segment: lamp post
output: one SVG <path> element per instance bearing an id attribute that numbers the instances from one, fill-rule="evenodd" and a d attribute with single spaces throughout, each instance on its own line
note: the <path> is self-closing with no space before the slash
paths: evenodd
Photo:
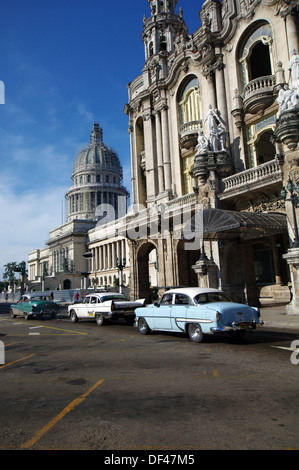
<path id="1" fill-rule="evenodd" d="M 123 293 L 123 270 L 126 265 L 126 260 L 124 257 L 122 261 L 116 257 L 116 267 L 118 268 L 119 280 L 119 293 Z"/>
<path id="2" fill-rule="evenodd" d="M 283 188 L 281 190 L 280 194 L 282 198 L 286 201 L 290 201 L 292 205 L 293 218 L 294 224 L 294 231 L 295 235 L 293 243 L 292 248 L 298 248 L 299 246 L 298 226 L 297 222 L 296 211 L 296 207 L 298 206 L 299 198 L 297 193 L 299 193 L 299 184 L 294 184 L 290 177 L 289 178 L 287 185 L 287 189 Z M 287 191 L 288 189 L 288 191 L 290 195 L 288 199 L 287 198 Z"/>

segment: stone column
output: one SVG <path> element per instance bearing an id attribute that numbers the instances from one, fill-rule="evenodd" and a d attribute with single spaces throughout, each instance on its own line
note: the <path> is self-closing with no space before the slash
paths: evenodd
<path id="1" fill-rule="evenodd" d="M 171 188 L 171 174 L 170 151 L 169 131 L 168 122 L 168 108 L 165 104 L 162 108 L 161 112 L 162 124 L 162 136 L 163 154 L 164 164 L 165 186 L 165 190 L 170 190 Z"/>
<path id="2" fill-rule="evenodd" d="M 143 116 L 144 124 L 144 138 L 145 148 L 146 170 L 146 182 L 147 200 L 153 199 L 156 195 L 155 172 L 155 158 L 153 142 L 153 134 L 152 115 L 149 109 Z"/>
<path id="3" fill-rule="evenodd" d="M 291 302 L 286 305 L 286 313 L 293 315 L 299 315 L 299 248 L 290 248 L 286 254 L 282 256 L 287 262 L 290 268 L 291 282 L 292 286 L 291 291 Z"/>
<path id="4" fill-rule="evenodd" d="M 217 107 L 220 112 L 221 116 L 224 121 L 226 126 L 227 126 L 228 121 L 227 110 L 226 100 L 225 85 L 223 69 L 223 64 L 222 55 L 219 54 L 219 55 L 216 62 L 215 75 L 215 80 L 217 100 Z"/>
<path id="5" fill-rule="evenodd" d="M 163 193 L 164 191 L 164 179 L 163 158 L 162 137 L 161 131 L 162 133 L 161 126 L 161 116 L 159 111 L 158 110 L 155 114 L 156 130 L 156 140 L 157 144 L 156 146 L 158 170 L 158 193 Z"/>

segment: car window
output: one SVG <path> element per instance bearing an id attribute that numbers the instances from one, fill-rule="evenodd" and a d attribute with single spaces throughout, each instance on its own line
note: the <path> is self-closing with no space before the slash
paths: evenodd
<path id="1" fill-rule="evenodd" d="M 89 303 L 90 298 L 91 297 L 87 296 L 84 298 L 83 304 L 84 302 L 84 304 Z"/>
<path id="2" fill-rule="evenodd" d="M 160 305 L 171 305 L 172 303 L 172 294 L 164 294 L 161 300 Z"/>
<path id="3" fill-rule="evenodd" d="M 219 302 L 230 302 L 230 300 L 225 294 L 216 292 L 211 292 L 213 293 L 202 293 L 195 296 L 194 299 L 195 303 L 200 304 L 204 303 Z"/>
<path id="4" fill-rule="evenodd" d="M 175 304 L 178 305 L 189 305 L 190 301 L 189 297 L 187 295 L 183 294 L 176 294 L 175 297 Z"/>
<path id="5" fill-rule="evenodd" d="M 92 296 L 90 299 L 90 303 L 94 303 L 92 304 L 97 303 L 97 299 L 98 301 L 97 297 Z"/>

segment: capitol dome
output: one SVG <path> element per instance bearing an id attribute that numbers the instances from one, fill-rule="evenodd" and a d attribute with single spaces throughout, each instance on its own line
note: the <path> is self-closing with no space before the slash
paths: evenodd
<path id="1" fill-rule="evenodd" d="M 103 143 L 103 132 L 99 125 L 95 123 L 91 132 L 90 139 L 90 143 L 79 150 L 76 155 L 74 165 L 72 177 L 73 185 L 66 194 L 66 198 L 68 201 L 68 220 L 79 219 L 97 219 L 96 214 L 96 208 L 101 204 L 109 204 L 115 210 L 115 218 L 120 217 L 120 201 L 122 201 L 122 211 L 124 208 L 124 200 L 126 201 L 129 195 L 126 189 L 122 184 L 123 174 L 122 168 L 117 154 L 109 147 Z"/>
<path id="2" fill-rule="evenodd" d="M 122 169 L 120 164 L 119 159 L 115 152 L 103 143 L 102 138 L 103 134 L 101 129 L 98 124 L 94 124 L 93 130 L 90 137 L 90 143 L 87 147 L 86 144 L 77 154 L 75 161 L 73 173 L 73 178 L 82 171 L 85 171 L 87 168 L 92 169 L 92 167 L 97 170 L 110 170 L 122 175 Z"/>

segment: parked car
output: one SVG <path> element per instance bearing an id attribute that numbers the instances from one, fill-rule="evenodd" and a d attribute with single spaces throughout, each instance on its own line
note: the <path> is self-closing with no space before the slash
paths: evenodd
<path id="1" fill-rule="evenodd" d="M 59 305 L 55 302 L 51 300 L 50 295 L 44 294 L 40 295 L 40 294 L 29 293 L 21 296 L 21 298 L 18 303 L 11 305 L 10 310 L 11 315 L 14 319 L 17 316 L 23 316 L 27 320 L 33 317 L 37 317 L 41 318 L 45 315 L 50 315 L 51 318 L 55 318 L 57 313 L 59 309 Z"/>
<path id="2" fill-rule="evenodd" d="M 124 295 L 119 293 L 105 292 L 99 292 L 86 295 L 82 303 L 75 303 L 69 306 L 68 307 L 68 313 L 72 321 L 76 322 L 80 319 L 95 319 L 98 325 L 102 326 L 106 320 L 124 318 L 129 323 L 134 323 L 135 315 L 135 309 L 144 305 L 145 299 L 141 299 L 134 301 L 128 301 Z"/>
<path id="3" fill-rule="evenodd" d="M 258 326 L 262 325 L 258 308 L 248 306 L 248 305 L 232 302 L 223 292 L 217 289 L 205 288 L 184 288 L 168 290 L 162 297 L 158 304 L 152 304 L 135 310 L 135 326 L 137 326 L 142 334 L 147 334 L 152 330 L 156 330 L 187 333 L 192 341 L 201 342 L 205 334 L 229 333 L 235 336 L 242 336 L 247 330 L 253 330 Z"/>

